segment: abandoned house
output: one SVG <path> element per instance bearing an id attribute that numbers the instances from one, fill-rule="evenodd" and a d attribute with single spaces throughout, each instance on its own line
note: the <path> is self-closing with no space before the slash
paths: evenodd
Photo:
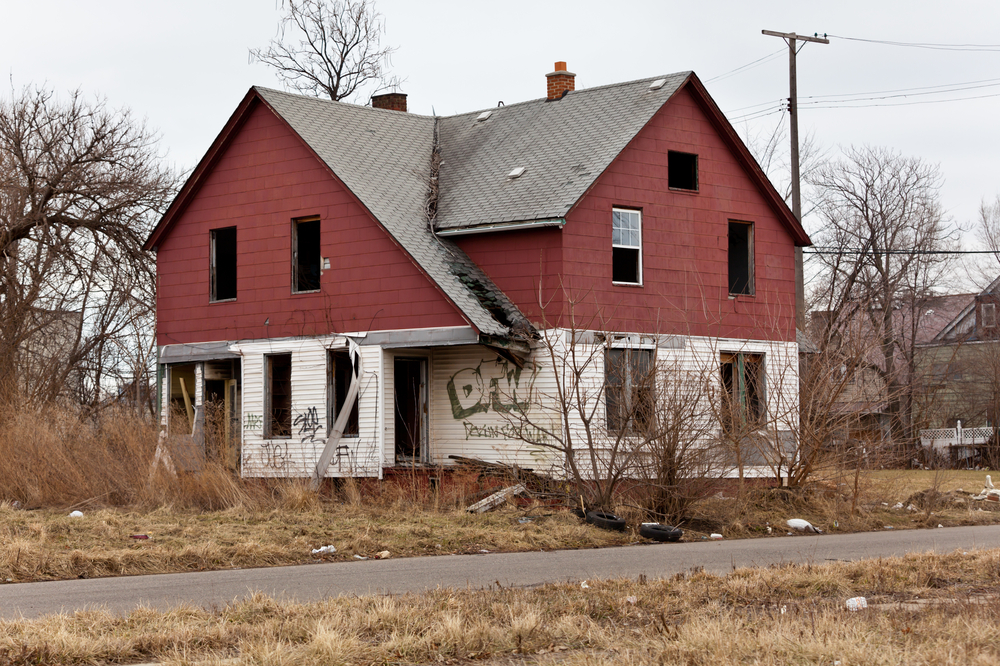
<path id="1" fill-rule="evenodd" d="M 162 430 L 203 442 L 206 412 L 221 414 L 222 428 L 235 443 L 242 476 L 380 476 L 390 468 L 449 464 L 453 455 L 558 469 L 560 457 L 544 445 L 548 433 L 579 426 L 554 407 L 559 381 L 573 368 L 551 348 L 586 347 L 580 375 L 608 432 L 637 427 L 624 408 L 656 399 L 655 387 L 639 390 L 634 379 L 661 358 L 711 369 L 716 397 L 730 395 L 744 415 L 762 424 L 779 411 L 793 416 L 798 399 L 794 251 L 810 240 L 693 72 L 579 90 L 565 63 L 555 63 L 540 99 L 445 118 L 408 113 L 401 93 L 376 96 L 369 108 L 255 87 L 248 92 L 146 242 L 158 257 L 157 330 Z M 553 421 L 526 429 L 512 415 L 548 410 Z"/>

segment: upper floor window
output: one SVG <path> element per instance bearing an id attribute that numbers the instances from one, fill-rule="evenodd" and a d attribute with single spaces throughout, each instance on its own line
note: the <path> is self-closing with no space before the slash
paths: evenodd
<path id="1" fill-rule="evenodd" d="M 982 303 L 981 307 L 982 311 L 982 325 L 986 328 L 993 328 L 997 326 L 996 307 L 996 303 Z"/>
<path id="2" fill-rule="evenodd" d="M 698 191 L 698 155 L 673 151 L 668 151 L 668 186 L 673 189 L 678 189 Z"/>
<path id="3" fill-rule="evenodd" d="M 733 295 L 754 295 L 754 259 L 753 224 L 748 222 L 729 221 L 728 234 L 728 259 L 729 293 Z"/>
<path id="4" fill-rule="evenodd" d="M 612 243 L 613 282 L 631 284 L 642 284 L 641 211 L 613 208 Z"/>
<path id="5" fill-rule="evenodd" d="M 231 300 L 237 298 L 237 260 L 236 241 L 237 231 L 236 227 L 210 230 L 210 301 L 217 301 Z"/>
<path id="6" fill-rule="evenodd" d="M 293 235 L 292 239 L 293 257 L 293 292 L 305 292 L 320 290 L 321 259 L 320 248 L 320 219 L 316 217 L 293 220 Z"/>

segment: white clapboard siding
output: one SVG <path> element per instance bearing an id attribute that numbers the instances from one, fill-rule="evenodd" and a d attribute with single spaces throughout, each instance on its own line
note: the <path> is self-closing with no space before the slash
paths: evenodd
<path id="1" fill-rule="evenodd" d="M 231 347 L 243 356 L 242 405 L 243 439 L 241 461 L 242 474 L 246 477 L 310 477 L 326 443 L 329 425 L 327 419 L 327 350 L 347 348 L 346 339 L 339 337 L 325 337 L 241 342 Z M 381 470 L 380 441 L 377 425 L 379 417 L 379 347 L 361 347 L 363 369 L 359 397 L 359 438 L 342 438 L 340 444 L 348 447 L 339 451 L 326 472 L 326 476 L 378 476 Z M 292 354 L 291 377 L 292 434 L 290 438 L 264 438 L 264 359 L 267 354 Z"/>

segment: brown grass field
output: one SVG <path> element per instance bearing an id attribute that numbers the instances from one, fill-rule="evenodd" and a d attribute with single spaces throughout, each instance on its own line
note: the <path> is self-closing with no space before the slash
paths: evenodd
<path id="1" fill-rule="evenodd" d="M 180 608 L 166 613 L 140 609 L 123 618 L 95 610 L 28 621 L 0 621 L 0 664 L 124 664 L 153 661 L 168 664 L 568 664 L 828 664 L 996 664 L 1000 652 L 1000 549 L 840 563 L 737 570 L 723 577 L 697 572 L 661 580 L 590 580 L 588 589 L 572 583 L 527 589 L 441 590 L 421 595 L 332 599 L 312 604 L 279 603 L 263 595 L 219 609 Z M 849 613 L 844 600 L 856 596 L 866 596 L 869 609 Z"/>

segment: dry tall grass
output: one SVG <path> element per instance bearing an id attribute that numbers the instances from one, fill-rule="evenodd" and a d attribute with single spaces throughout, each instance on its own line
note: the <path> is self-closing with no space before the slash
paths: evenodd
<path id="1" fill-rule="evenodd" d="M 588 589 L 576 584 L 547 585 L 536 589 L 443 590 L 421 595 L 333 599 L 311 604 L 281 603 L 262 595 L 219 609 L 137 610 L 124 619 L 97 610 L 30 621 L 0 622 L 0 664 L 158 662 L 169 664 L 352 664 L 356 663 L 615 664 L 842 664 L 995 664 L 1000 655 L 1000 600 L 996 581 L 1000 575 L 1000 550 L 942 555 L 920 555 L 846 563 L 738 570 L 724 577 L 698 572 L 662 580 L 590 580 Z M 862 612 L 847 612 L 845 598 L 865 595 L 871 607 Z"/>

